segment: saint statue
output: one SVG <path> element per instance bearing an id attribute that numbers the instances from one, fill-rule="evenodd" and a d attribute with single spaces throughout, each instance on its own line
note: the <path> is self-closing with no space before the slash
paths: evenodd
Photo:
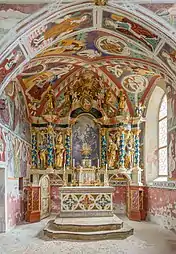
<path id="1" fill-rule="evenodd" d="M 52 86 L 50 86 L 48 92 L 47 97 L 47 101 L 45 114 L 52 114 L 54 112 L 55 106 L 55 99 L 54 92 L 52 88 Z"/>
<path id="2" fill-rule="evenodd" d="M 139 104 L 135 106 L 135 116 L 140 117 L 142 117 L 143 113 L 144 113 L 145 105 L 142 105 L 142 103 L 140 101 Z"/>
<path id="3" fill-rule="evenodd" d="M 108 154 L 108 163 L 110 168 L 113 168 L 115 166 L 117 151 L 117 146 L 115 142 L 114 143 L 111 137 L 109 141 Z"/>
<path id="4" fill-rule="evenodd" d="M 55 160 L 56 166 L 57 168 L 61 168 L 63 166 L 64 156 L 65 148 L 63 142 L 63 137 L 61 133 L 60 133 L 57 139 L 57 143 L 55 148 L 56 152 L 55 154 L 56 156 L 56 162 Z"/>
<path id="5" fill-rule="evenodd" d="M 126 97 L 123 91 L 124 90 L 120 90 L 120 92 L 118 98 L 118 104 L 119 112 L 120 114 L 124 112 L 126 104 Z"/>
<path id="6" fill-rule="evenodd" d="M 39 152 L 40 166 L 40 168 L 45 168 L 47 165 L 47 151 L 43 145 L 41 145 Z"/>
<path id="7" fill-rule="evenodd" d="M 126 147 L 125 162 L 125 168 L 130 169 L 132 165 L 132 158 L 134 149 L 133 148 L 132 142 L 132 138 L 131 136 L 128 140 Z"/>

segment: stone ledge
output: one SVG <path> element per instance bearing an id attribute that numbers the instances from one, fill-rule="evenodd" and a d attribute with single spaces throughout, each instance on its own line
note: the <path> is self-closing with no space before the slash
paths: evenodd
<path id="1" fill-rule="evenodd" d="M 158 182 L 153 182 L 149 184 L 147 184 L 147 187 L 154 188 L 163 188 L 167 189 L 176 190 L 176 181 L 156 181 Z"/>

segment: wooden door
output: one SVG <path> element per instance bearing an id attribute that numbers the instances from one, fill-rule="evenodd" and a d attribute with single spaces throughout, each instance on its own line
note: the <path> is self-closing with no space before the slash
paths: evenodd
<path id="1" fill-rule="evenodd" d="M 49 216 L 50 212 L 50 181 L 48 175 L 44 176 L 43 176 L 40 181 L 41 195 L 41 219 L 45 218 L 45 217 Z"/>

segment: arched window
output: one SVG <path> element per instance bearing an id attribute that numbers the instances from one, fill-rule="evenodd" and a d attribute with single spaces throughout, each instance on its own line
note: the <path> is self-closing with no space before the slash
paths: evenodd
<path id="1" fill-rule="evenodd" d="M 159 176 L 166 176 L 168 175 L 167 158 L 167 97 L 168 96 L 164 95 L 161 101 L 160 107 L 159 110 L 159 116 L 158 127 L 159 133 L 158 131 L 159 136 L 158 141 L 158 150 L 159 168 Z"/>

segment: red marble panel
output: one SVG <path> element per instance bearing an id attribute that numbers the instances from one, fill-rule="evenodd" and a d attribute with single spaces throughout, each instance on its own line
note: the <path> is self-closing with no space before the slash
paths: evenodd
<path id="1" fill-rule="evenodd" d="M 113 194 L 113 203 L 118 204 L 126 204 L 126 196 L 127 186 L 118 186 L 114 188 L 116 189 L 115 190 Z"/>
<path id="2" fill-rule="evenodd" d="M 50 189 L 51 187 L 51 192 L 50 190 L 51 196 L 51 213 L 59 213 L 60 211 L 60 205 L 59 190 L 59 186 L 51 186 Z"/>

